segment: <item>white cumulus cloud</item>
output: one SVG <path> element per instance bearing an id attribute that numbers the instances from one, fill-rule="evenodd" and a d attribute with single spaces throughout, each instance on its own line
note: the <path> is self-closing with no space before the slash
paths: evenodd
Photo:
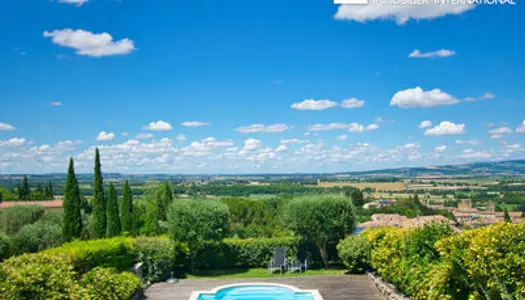
<path id="1" fill-rule="evenodd" d="M 455 143 L 459 145 L 478 145 L 482 143 L 482 141 L 480 140 L 456 140 Z"/>
<path id="2" fill-rule="evenodd" d="M 283 132 L 291 128 L 288 125 L 284 124 L 262 125 L 264 124 L 251 124 L 253 125 L 246 126 L 242 126 L 235 129 L 235 131 L 237 131 L 241 133 L 254 133 L 258 132 L 271 133 L 278 133 Z"/>
<path id="3" fill-rule="evenodd" d="M 341 102 L 341 107 L 344 108 L 356 108 L 363 107 L 365 103 L 365 101 L 364 100 L 360 100 L 356 98 L 348 98 L 350 99 L 346 99 Z"/>
<path id="4" fill-rule="evenodd" d="M 428 120 L 423 120 L 425 121 L 422 121 L 418 127 L 418 128 L 422 129 L 430 127 L 433 125 L 432 121 Z"/>
<path id="5" fill-rule="evenodd" d="M 350 125 L 348 131 L 349 132 L 355 133 L 359 133 L 365 131 L 365 127 L 363 125 L 356 123 L 350 123 Z"/>
<path id="6" fill-rule="evenodd" d="M 369 125 L 365 128 L 369 131 L 371 131 L 379 129 L 379 125 L 375 124 L 371 124 Z"/>
<path id="7" fill-rule="evenodd" d="M 15 147 L 20 147 L 26 144 L 26 140 L 23 138 L 17 138 L 15 137 L 4 141 L 0 140 L 0 146 Z"/>
<path id="8" fill-rule="evenodd" d="M 145 139 L 149 139 L 153 138 L 153 134 L 149 133 L 141 133 L 137 134 L 135 138 L 138 139 L 144 140 Z"/>
<path id="9" fill-rule="evenodd" d="M 424 134 L 428 136 L 431 135 L 435 136 L 452 135 L 460 135 L 464 133 L 465 131 L 465 124 L 457 124 L 452 122 L 446 121 L 442 121 L 440 124 L 435 126 L 435 127 L 427 129 Z"/>
<path id="10" fill-rule="evenodd" d="M 394 20 L 399 25 L 403 25 L 411 19 L 418 20 L 429 20 L 450 15 L 459 15 L 476 7 L 474 4 L 460 4 L 456 3 L 444 4 L 437 4 L 433 2 L 426 4 L 422 4 L 412 5 L 408 4 L 404 5 L 398 5 L 386 1 L 378 3 L 370 3 L 366 5 L 340 5 L 334 17 L 336 20 L 350 20 L 363 23 L 368 21 L 379 20 Z"/>
<path id="11" fill-rule="evenodd" d="M 490 130 L 489 133 L 491 135 L 499 135 L 508 134 L 513 132 L 513 130 L 507 126 L 504 126 L 496 128 Z"/>
<path id="12" fill-rule="evenodd" d="M 444 57 L 448 57 L 452 56 L 456 54 L 455 51 L 450 50 L 446 49 L 441 49 L 436 51 L 424 52 L 419 51 L 421 50 L 415 49 L 409 54 L 409 58 L 429 58 Z"/>
<path id="13" fill-rule="evenodd" d="M 102 131 L 97 135 L 96 140 L 99 141 L 110 141 L 114 139 L 114 133 L 108 133 L 104 131 Z"/>
<path id="14" fill-rule="evenodd" d="M 13 125 L 6 123 L 4 123 L 0 122 L 0 131 L 12 131 L 16 130 L 16 126 L 15 128 Z"/>
<path id="15" fill-rule="evenodd" d="M 340 135 L 339 137 L 338 135 L 336 139 L 339 140 L 346 140 L 348 136 L 346 135 Z"/>
<path id="16" fill-rule="evenodd" d="M 59 3 L 64 3 L 77 5 L 79 7 L 83 5 L 83 4 L 88 2 L 90 0 L 58 0 Z"/>
<path id="17" fill-rule="evenodd" d="M 397 106 L 401 108 L 427 108 L 442 105 L 450 105 L 460 103 L 457 99 L 451 95 L 438 89 L 434 89 L 429 91 L 424 91 L 420 86 L 410 89 L 399 91 L 392 97 L 390 104 L 392 106 Z"/>
<path id="18" fill-rule="evenodd" d="M 446 145 L 439 145 L 441 146 L 437 146 L 435 149 L 436 152 L 442 152 L 446 151 L 447 147 Z"/>
<path id="19" fill-rule="evenodd" d="M 208 126 L 212 124 L 208 122 L 194 121 L 187 121 L 180 124 L 185 127 L 197 127 Z"/>
<path id="20" fill-rule="evenodd" d="M 172 127 L 170 123 L 160 120 L 156 122 L 152 122 L 142 128 L 145 130 L 156 131 L 171 131 L 172 129 Z"/>
<path id="21" fill-rule="evenodd" d="M 322 100 L 307 99 L 301 102 L 293 103 L 291 106 L 292 109 L 301 110 L 323 110 L 337 106 L 338 106 L 338 103 L 333 101 L 324 99 Z"/>
<path id="22" fill-rule="evenodd" d="M 136 49 L 133 40 L 126 38 L 116 41 L 114 41 L 112 36 L 108 33 L 94 33 L 80 29 L 75 30 L 68 28 L 50 31 L 44 31 L 43 36 L 51 39 L 53 43 L 60 46 L 72 48 L 76 50 L 76 54 L 94 57 L 98 57 L 127 54 Z"/>
<path id="23" fill-rule="evenodd" d="M 182 134 L 178 134 L 176 137 L 176 140 L 180 142 L 183 142 L 187 140 L 187 139 L 186 135 Z"/>
<path id="24" fill-rule="evenodd" d="M 55 101 L 51 102 L 51 105 L 54 106 L 60 106 L 64 105 L 60 102 L 58 101 Z"/>

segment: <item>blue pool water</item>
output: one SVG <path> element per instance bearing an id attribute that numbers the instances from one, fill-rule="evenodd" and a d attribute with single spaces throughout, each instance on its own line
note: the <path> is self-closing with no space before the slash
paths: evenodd
<path id="1" fill-rule="evenodd" d="M 198 298 L 198 300 L 313 300 L 311 293 L 303 292 L 295 293 L 288 288 L 273 286 L 240 286 L 238 287 L 232 287 L 220 290 L 217 294 L 201 294 Z"/>

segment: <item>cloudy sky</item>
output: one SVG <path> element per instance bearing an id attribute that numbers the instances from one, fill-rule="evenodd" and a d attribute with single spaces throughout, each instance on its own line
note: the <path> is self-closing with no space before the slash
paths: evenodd
<path id="1" fill-rule="evenodd" d="M 525 158 L 525 61 L 523 57 L 525 46 L 520 28 L 525 28 L 524 7 L 508 5 L 405 5 L 379 4 L 340 6 L 328 0 L 247 1 L 29 0 L 0 2 L 0 30 L 3 38 L 0 47 L 0 173 L 44 173 L 65 171 L 67 158 L 73 155 L 79 172 L 91 171 L 94 147 L 100 147 L 105 172 L 142 173 L 252 173 L 331 172 Z"/>

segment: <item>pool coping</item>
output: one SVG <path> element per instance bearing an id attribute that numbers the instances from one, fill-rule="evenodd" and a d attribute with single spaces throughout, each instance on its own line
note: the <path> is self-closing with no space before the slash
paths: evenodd
<path id="1" fill-rule="evenodd" d="M 230 284 L 217 287 L 212 289 L 208 291 L 193 291 L 189 299 L 190 300 L 198 300 L 198 297 L 203 294 L 217 294 L 221 290 L 234 287 L 251 286 L 269 286 L 286 288 L 290 290 L 295 293 L 310 293 L 314 300 L 323 300 L 322 296 L 317 289 L 313 290 L 306 290 L 300 289 L 294 286 L 282 284 L 274 283 L 250 282 L 252 283 L 246 283 Z"/>

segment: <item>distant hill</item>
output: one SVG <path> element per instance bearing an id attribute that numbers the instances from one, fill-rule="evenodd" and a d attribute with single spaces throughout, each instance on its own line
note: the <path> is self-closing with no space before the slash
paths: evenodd
<path id="1" fill-rule="evenodd" d="M 363 177 L 517 177 L 525 177 L 525 160 L 515 160 L 513 161 L 486 162 L 458 165 L 434 166 L 407 168 L 385 169 L 369 171 L 343 173 L 349 175 Z"/>

